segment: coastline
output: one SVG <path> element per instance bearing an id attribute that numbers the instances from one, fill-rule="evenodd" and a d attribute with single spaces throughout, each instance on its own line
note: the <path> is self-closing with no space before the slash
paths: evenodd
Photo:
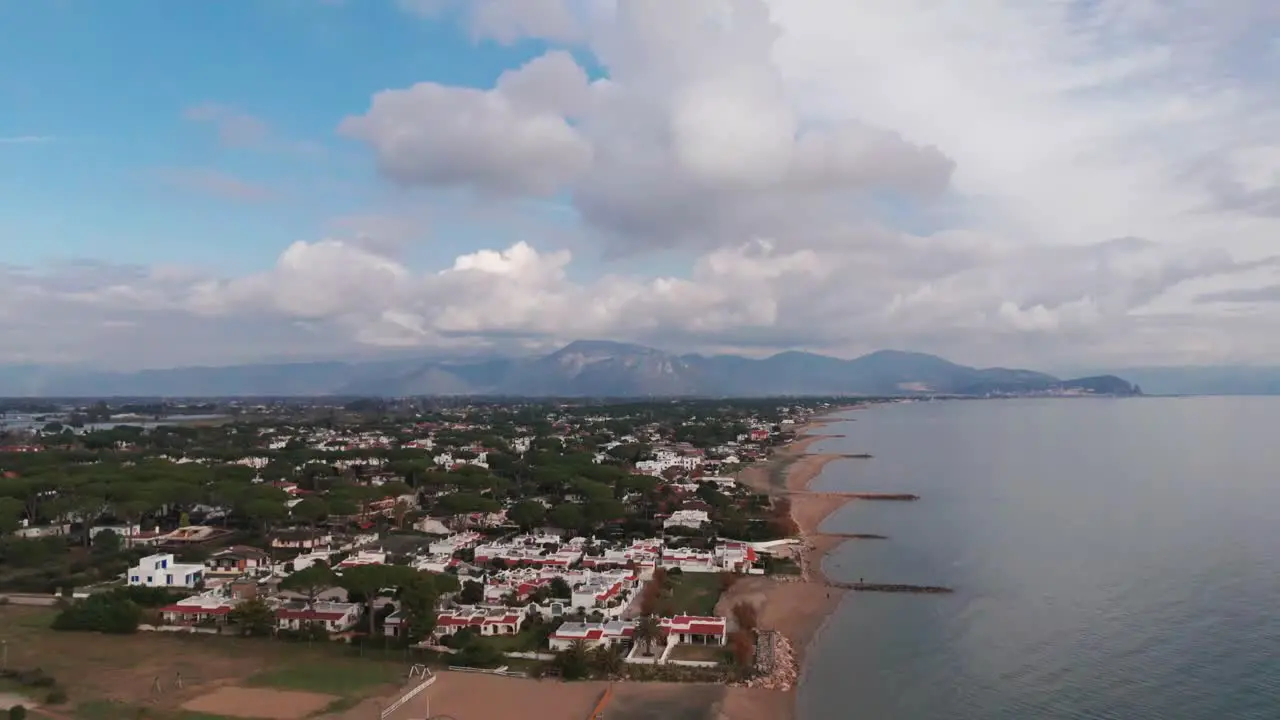
<path id="1" fill-rule="evenodd" d="M 796 429 L 796 439 L 775 454 L 771 461 L 745 469 L 738 476 L 739 481 L 755 490 L 790 502 L 790 514 L 798 529 L 801 542 L 798 553 L 801 575 L 795 580 L 772 577 L 752 577 L 739 581 L 725 593 L 717 607 L 717 612 L 729 616 L 733 605 L 745 601 L 757 606 L 760 616 L 760 628 L 779 632 L 790 644 L 790 666 L 782 671 L 792 679 L 777 690 L 765 687 L 729 687 L 716 717 L 737 720 L 795 719 L 797 690 L 810 645 L 825 622 L 838 606 L 847 590 L 831 587 L 821 567 L 826 554 L 848 538 L 821 532 L 819 528 L 826 519 L 854 499 L 848 495 L 810 491 L 809 486 L 830 462 L 850 456 L 839 453 L 805 454 L 809 447 L 820 440 L 841 436 L 820 433 L 822 427 L 840 421 L 829 416 L 851 408 L 838 408 L 828 415 L 810 421 Z"/>

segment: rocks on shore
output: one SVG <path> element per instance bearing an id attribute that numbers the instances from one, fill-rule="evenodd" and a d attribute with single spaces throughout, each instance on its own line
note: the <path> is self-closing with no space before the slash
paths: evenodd
<path id="1" fill-rule="evenodd" d="M 760 631 L 757 636 L 755 669 L 756 676 L 740 685 L 746 687 L 782 691 L 788 691 L 794 688 L 798 680 L 799 670 L 793 646 L 789 640 L 777 631 Z"/>

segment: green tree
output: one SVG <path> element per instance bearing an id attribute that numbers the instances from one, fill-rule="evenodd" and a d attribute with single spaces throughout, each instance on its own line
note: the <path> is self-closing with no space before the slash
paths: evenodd
<path id="1" fill-rule="evenodd" d="M 289 575 L 281 581 L 280 586 L 283 589 L 301 593 L 307 596 L 309 605 L 314 605 L 316 599 L 321 593 L 338 584 L 338 579 L 334 572 L 324 563 L 316 563 Z"/>
<path id="2" fill-rule="evenodd" d="M 575 680 L 588 676 L 590 669 L 590 658 L 588 649 L 585 642 L 580 639 L 572 642 L 569 647 L 558 653 L 553 663 L 559 671 L 562 678 L 566 680 Z"/>
<path id="3" fill-rule="evenodd" d="M 74 601 L 57 615 L 52 624 L 52 629 L 68 631 L 91 631 L 112 634 L 130 634 L 136 632 L 142 618 L 142 608 L 134 602 L 124 593 L 98 593 Z"/>
<path id="4" fill-rule="evenodd" d="M 8 535 L 19 528 L 21 516 L 24 510 L 24 506 L 23 502 L 17 499 L 9 497 L 0 497 L 0 536 Z"/>
<path id="5" fill-rule="evenodd" d="M 523 531 L 527 531 L 544 523 L 547 516 L 547 510 L 542 504 L 536 501 L 529 500 L 519 502 L 512 506 L 507 513 L 508 520 L 520 527 Z"/>
<path id="6" fill-rule="evenodd" d="M 587 525 L 586 516 L 582 505 L 573 503 L 563 503 L 552 508 L 548 514 L 548 519 L 551 524 L 559 528 L 574 531 L 585 529 Z"/>
<path id="7" fill-rule="evenodd" d="M 305 522 L 314 530 L 317 523 L 328 515 L 330 510 L 328 503 L 319 497 L 307 497 L 296 504 L 290 511 L 292 517 Z"/>
<path id="8" fill-rule="evenodd" d="M 260 597 L 254 597 L 241 602 L 229 613 L 229 619 L 239 627 L 242 635 L 259 637 L 271 635 L 277 625 L 273 609 Z"/>
<path id="9" fill-rule="evenodd" d="M 477 604 L 483 601 L 483 584 L 473 580 L 468 580 L 463 582 L 461 590 L 457 598 L 458 602 L 464 604 Z"/>
<path id="10" fill-rule="evenodd" d="M 662 638 L 662 633 L 661 625 L 658 620 L 651 615 L 645 615 L 638 619 L 634 630 L 633 639 L 637 644 L 643 645 L 646 654 L 653 655 L 653 644 Z"/>
<path id="11" fill-rule="evenodd" d="M 552 597 L 559 599 L 569 599 L 572 595 L 572 589 L 567 581 L 558 576 L 552 578 L 549 584 L 549 589 Z"/>
<path id="12" fill-rule="evenodd" d="M 625 663 L 621 648 L 610 643 L 597 645 L 590 653 L 589 663 L 598 673 L 606 677 L 616 677 L 621 675 Z"/>
<path id="13" fill-rule="evenodd" d="M 283 504 L 274 500 L 262 498 L 250 500 L 243 505 L 242 513 L 253 522 L 261 527 L 264 533 L 270 532 L 271 528 L 285 517 L 287 510 Z"/>
<path id="14" fill-rule="evenodd" d="M 375 565 L 361 565 L 343 570 L 338 582 L 349 593 L 358 594 L 364 599 L 368 621 L 368 631 L 371 636 L 376 631 L 374 604 L 379 591 L 386 588 L 399 586 L 397 581 L 404 577 L 403 571 L 414 572 L 412 568 L 401 566 Z"/>
<path id="15" fill-rule="evenodd" d="M 123 542 L 121 537 L 114 530 L 108 529 L 103 529 L 93 537 L 93 553 L 100 556 L 109 556 L 114 555 L 122 549 Z"/>

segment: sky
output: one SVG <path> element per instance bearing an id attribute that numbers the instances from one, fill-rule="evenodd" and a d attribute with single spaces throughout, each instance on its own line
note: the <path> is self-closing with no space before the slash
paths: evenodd
<path id="1" fill-rule="evenodd" d="M 1280 4 L 1268 0 L 681 0 L 238 0 L 231 2 L 0 0 L 0 364 L 67 364 L 120 369 L 309 359 L 534 353 L 580 338 L 635 342 L 674 351 L 763 355 L 795 348 L 848 358 L 883 347 L 930 352 L 967 364 L 1105 368 L 1139 365 L 1280 364 Z"/>

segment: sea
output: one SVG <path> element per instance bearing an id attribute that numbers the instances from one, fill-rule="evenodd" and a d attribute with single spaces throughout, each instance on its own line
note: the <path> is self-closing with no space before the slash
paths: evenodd
<path id="1" fill-rule="evenodd" d="M 954 595 L 848 593 L 817 636 L 800 683 L 797 712 L 802 720 L 1274 720 L 1280 717 L 1280 397 L 1146 397 L 915 402 L 847 412 L 821 432 L 845 435 L 813 444 L 809 452 L 872 453 L 874 458 L 830 462 L 811 487 L 820 490 L 911 492 L 922 496 L 917 502 L 853 502 L 826 520 L 824 531 L 886 534 L 887 540 L 850 540 L 827 556 L 824 569 L 834 580 L 953 586 Z"/>

